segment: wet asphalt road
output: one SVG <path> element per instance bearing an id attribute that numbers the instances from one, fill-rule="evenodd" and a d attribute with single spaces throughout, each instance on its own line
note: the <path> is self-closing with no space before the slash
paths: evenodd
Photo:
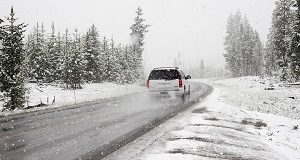
<path id="1" fill-rule="evenodd" d="M 196 103 L 213 91 L 211 87 L 205 84 L 193 82 L 191 85 L 191 95 L 184 99 L 170 95 L 155 95 L 150 98 L 147 91 L 116 98 L 79 104 L 62 109 L 47 111 L 42 111 L 20 115 L 0 118 L 0 159 L 28 159 L 32 160 L 37 159 L 64 159 L 100 159 L 135 139 L 170 118 L 176 115 L 181 111 Z"/>

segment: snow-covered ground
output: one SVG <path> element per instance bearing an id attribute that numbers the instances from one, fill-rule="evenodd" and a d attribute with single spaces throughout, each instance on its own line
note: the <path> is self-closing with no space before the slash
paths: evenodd
<path id="1" fill-rule="evenodd" d="M 265 113 L 270 113 L 287 117 L 296 119 L 300 119 L 300 88 L 296 88 L 300 86 L 300 85 L 288 85 L 277 81 L 273 78 L 268 78 L 262 79 L 258 77 L 240 77 L 242 78 L 226 79 L 228 80 L 217 81 L 213 83 L 214 87 L 222 87 L 222 92 L 220 97 L 227 103 L 240 108 L 250 110 L 257 111 Z M 269 90 L 273 88 L 275 90 Z"/>
<path id="2" fill-rule="evenodd" d="M 26 96 L 28 99 L 28 103 L 26 103 L 25 107 L 30 106 L 37 105 L 41 103 L 47 104 L 47 106 L 35 108 L 31 109 L 23 110 L 18 109 L 14 111 L 10 111 L 0 112 L 0 116 L 5 116 L 14 114 L 18 114 L 26 112 L 30 112 L 38 110 L 42 110 L 62 107 L 78 103 L 93 101 L 95 100 L 111 98 L 142 91 L 145 90 L 145 87 L 135 84 L 120 85 L 112 83 L 102 83 L 84 84 L 83 89 L 71 90 L 66 90 L 59 86 L 50 84 L 46 85 L 39 85 L 36 83 L 28 83 L 26 86 L 27 89 Z M 4 101 L 0 101 L 0 111 L 2 110 L 3 102 Z"/>
<path id="3" fill-rule="evenodd" d="M 214 92 L 201 103 L 194 106 L 175 117 L 171 119 L 134 141 L 108 156 L 106 159 L 173 159 L 259 159 L 280 159 L 292 159 L 290 160 L 300 159 L 300 126 L 299 114 L 300 88 L 295 88 L 287 87 L 271 79 L 263 80 L 258 77 L 243 77 L 239 78 L 222 80 L 212 82 L 208 81 L 214 88 Z M 274 90 L 269 90 L 271 82 Z"/>

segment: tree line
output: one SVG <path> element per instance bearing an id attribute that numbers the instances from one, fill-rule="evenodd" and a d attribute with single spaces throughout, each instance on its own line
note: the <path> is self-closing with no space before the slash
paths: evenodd
<path id="1" fill-rule="evenodd" d="M 263 72 L 263 46 L 259 36 L 258 32 L 251 27 L 248 20 L 246 16 L 242 17 L 241 12 L 238 10 L 235 15 L 231 14 L 228 19 L 227 24 L 227 28 L 224 45 L 225 45 L 225 49 L 226 53 L 224 55 L 226 63 L 226 67 L 231 73 L 233 77 L 246 76 L 260 76 Z"/>
<path id="2" fill-rule="evenodd" d="M 86 33 L 80 34 L 76 28 L 73 33 L 66 29 L 63 34 L 56 32 L 54 24 L 52 24 L 50 33 L 46 32 L 42 24 L 37 23 L 33 30 L 25 40 L 24 35 L 26 23 L 17 24 L 14 22 L 18 19 L 14 18 L 15 13 L 12 6 L 10 17 L 6 19 L 9 24 L 4 24 L 4 20 L 0 19 L 0 64 L 1 68 L 0 73 L 0 91 L 4 93 L 5 101 L 4 107 L 11 110 L 18 108 L 22 108 L 25 101 L 25 82 L 28 80 L 44 83 L 55 82 L 61 82 L 65 84 L 67 88 L 75 89 L 80 88 L 83 83 L 93 83 L 110 82 L 122 84 L 127 83 L 131 83 L 144 78 L 142 62 L 142 57 L 145 35 L 148 31 L 149 25 L 145 24 L 142 14 L 142 9 L 138 7 L 133 25 L 130 27 L 131 31 L 130 36 L 132 39 L 132 44 L 116 44 L 112 38 L 108 39 L 106 37 L 100 38 L 96 25 L 91 26 Z"/>
<path id="3" fill-rule="evenodd" d="M 32 32 L 28 37 L 25 46 L 26 55 L 28 63 L 28 70 L 27 75 L 32 79 L 36 79 L 43 82 L 62 81 L 69 87 L 74 88 L 80 87 L 83 82 L 87 82 L 91 83 L 96 82 L 111 82 L 124 84 L 125 83 L 131 83 L 143 77 L 142 60 L 142 54 L 144 42 L 144 36 L 147 31 L 148 25 L 141 23 L 145 20 L 141 18 L 142 13 L 142 9 L 138 7 L 137 16 L 135 22 L 130 28 L 132 31 L 131 36 L 133 40 L 133 43 L 124 45 L 115 43 L 113 38 L 108 39 L 104 36 L 101 40 L 97 28 L 94 24 L 89 28 L 87 32 L 83 34 L 79 34 L 77 30 L 72 33 L 66 28 L 65 32 L 61 35 L 59 31 L 58 34 L 55 34 L 55 28 L 53 22 L 51 32 L 47 37 L 43 24 L 40 27 L 38 23 Z"/>
<path id="4" fill-rule="evenodd" d="M 278 76 L 281 81 L 290 82 L 296 82 L 300 80 L 300 0 L 277 0 L 275 3 L 275 8 L 272 14 L 272 21 L 270 31 L 268 35 L 268 40 L 263 46 L 258 34 L 258 33 L 251 28 L 246 18 L 242 19 L 239 11 L 234 15 L 230 15 L 227 24 L 227 31 L 224 44 L 226 53 L 224 55 L 226 62 L 226 67 L 231 73 L 233 77 L 253 75 L 258 76 Z"/>

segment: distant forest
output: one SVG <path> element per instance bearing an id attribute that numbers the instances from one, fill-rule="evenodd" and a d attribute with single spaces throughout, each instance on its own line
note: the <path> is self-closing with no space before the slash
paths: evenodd
<path id="1" fill-rule="evenodd" d="M 49 32 L 45 32 L 43 24 L 37 24 L 25 42 L 25 49 L 27 69 L 27 76 L 31 79 L 35 79 L 39 81 L 46 82 L 61 81 L 73 88 L 76 88 L 84 82 L 103 82 L 128 83 L 132 83 L 139 79 L 143 78 L 142 57 L 144 38 L 148 25 L 141 23 L 145 20 L 141 18 L 142 13 L 142 9 L 138 7 L 136 19 L 134 18 L 135 23 L 130 28 L 132 31 L 131 36 L 133 40 L 133 44 L 116 44 L 113 39 L 107 39 L 106 37 L 100 38 L 96 25 L 91 25 L 91 26 L 86 33 L 81 34 L 76 30 L 71 33 L 67 28 L 62 35 L 59 31 L 56 33 L 54 24 L 50 27 L 53 29 Z"/>
<path id="2" fill-rule="evenodd" d="M 276 6 L 272 15 L 272 25 L 268 37 L 268 41 L 263 45 L 257 32 L 250 25 L 245 15 L 243 19 L 239 10 L 235 15 L 229 15 L 227 26 L 227 32 L 224 43 L 226 52 L 224 55 L 226 62 L 226 67 L 231 73 L 233 77 L 254 75 L 255 76 L 278 76 L 281 81 L 290 82 L 297 82 L 300 78 L 300 0 L 279 0 L 275 2 Z"/>

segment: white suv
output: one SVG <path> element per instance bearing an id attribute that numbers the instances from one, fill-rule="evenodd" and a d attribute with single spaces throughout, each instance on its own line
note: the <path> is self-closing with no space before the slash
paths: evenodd
<path id="1" fill-rule="evenodd" d="M 189 75 L 185 76 L 185 74 L 177 67 L 163 67 L 159 68 L 155 68 L 151 71 L 148 79 L 146 83 L 146 86 L 149 90 L 149 92 L 158 92 L 163 93 L 174 92 L 183 96 L 190 93 L 190 85 L 188 81 L 188 79 L 192 78 Z"/>

